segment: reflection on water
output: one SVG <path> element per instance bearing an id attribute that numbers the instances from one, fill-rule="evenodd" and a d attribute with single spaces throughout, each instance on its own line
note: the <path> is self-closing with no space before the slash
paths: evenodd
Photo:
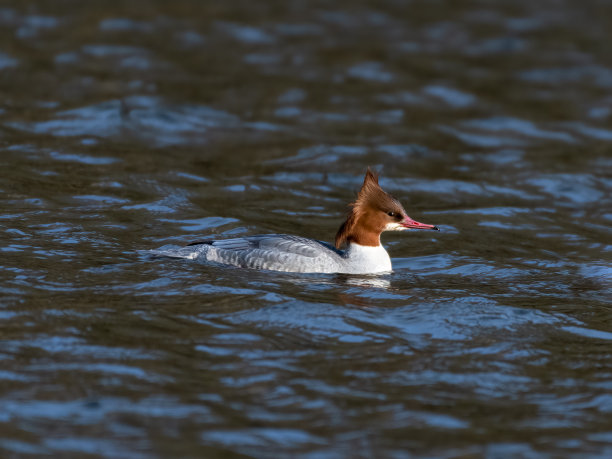
<path id="1" fill-rule="evenodd" d="M 0 447 L 4 456 L 209 457 L 243 454 L 264 457 L 378 457 L 431 456 L 544 457 L 555 456 L 606 457 L 612 455 L 612 400 L 610 339 L 612 183 L 610 162 L 612 62 L 605 44 L 610 41 L 612 10 L 602 2 L 515 3 L 309 4 L 291 1 L 247 4 L 146 0 L 138 4 L 9 2 L 0 8 L 0 92 L 0 185 L 2 370 Z M 150 248 L 181 245 L 206 236 L 225 237 L 262 233 L 290 233 L 331 241 L 368 165 L 381 171 L 381 185 L 399 198 L 414 218 L 439 223 L 442 232 L 383 235 L 395 272 L 379 276 L 302 275 L 261 272 L 150 257 Z"/>

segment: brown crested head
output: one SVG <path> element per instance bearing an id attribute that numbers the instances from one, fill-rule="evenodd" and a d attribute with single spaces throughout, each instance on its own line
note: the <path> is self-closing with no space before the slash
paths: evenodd
<path id="1" fill-rule="evenodd" d="M 351 209 L 347 218 L 337 232 L 334 245 L 339 248 L 346 243 L 354 242 L 361 245 L 370 246 L 378 246 L 380 242 L 380 234 L 386 230 L 400 229 L 401 222 L 407 217 L 406 212 L 398 200 L 383 190 L 378 183 L 378 175 L 368 168 L 361 188 L 355 201 L 349 205 Z"/>

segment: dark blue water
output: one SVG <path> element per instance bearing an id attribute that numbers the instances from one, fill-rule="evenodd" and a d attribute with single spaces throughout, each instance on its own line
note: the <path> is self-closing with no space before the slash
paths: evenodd
<path id="1" fill-rule="evenodd" d="M 0 360 L 0 448 L 2 457 L 319 457 L 607 457 L 612 455 L 612 54 L 612 7 L 606 2 L 322 2 L 210 2 L 145 0 L 127 3 L 6 1 L 0 9 Z M 225 237 L 264 233 L 290 233 L 331 241 L 369 165 L 381 172 L 381 185 L 400 200 L 414 219 L 438 225 L 442 231 L 389 234 L 382 238 L 393 260 L 394 273 L 377 276 L 300 275 L 263 272 L 149 257 L 146 252 L 167 244 L 184 244 L 206 236 Z"/>

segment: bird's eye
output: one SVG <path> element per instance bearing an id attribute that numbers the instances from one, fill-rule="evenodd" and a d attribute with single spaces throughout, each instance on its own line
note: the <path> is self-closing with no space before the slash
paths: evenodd
<path id="1" fill-rule="evenodd" d="M 389 215 L 391 217 L 395 217 L 396 215 L 396 213 L 391 211 L 390 211 L 386 213 L 388 214 L 386 215 Z"/>

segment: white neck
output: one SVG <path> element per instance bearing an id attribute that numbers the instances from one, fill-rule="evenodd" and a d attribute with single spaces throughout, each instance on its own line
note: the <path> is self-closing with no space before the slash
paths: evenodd
<path id="1" fill-rule="evenodd" d="M 351 242 L 346 252 L 346 257 L 352 273 L 361 274 L 387 272 L 392 270 L 392 266 L 390 258 L 387 252 L 382 245 L 374 246 L 366 246 Z"/>

